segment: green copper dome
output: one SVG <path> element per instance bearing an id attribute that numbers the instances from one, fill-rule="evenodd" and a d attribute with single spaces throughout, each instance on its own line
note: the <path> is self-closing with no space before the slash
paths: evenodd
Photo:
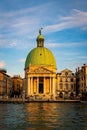
<path id="1" fill-rule="evenodd" d="M 34 65 L 54 65 L 52 66 L 56 68 L 56 62 L 54 56 L 50 50 L 44 47 L 36 47 L 38 48 L 33 48 L 35 49 L 31 50 L 26 59 L 25 66 L 26 69 L 29 65 L 29 64 Z"/>
<path id="2" fill-rule="evenodd" d="M 44 37 L 41 33 L 42 27 L 39 31 L 39 35 L 36 40 L 37 40 L 37 48 L 32 49 L 28 55 L 26 59 L 25 66 L 26 69 L 30 64 L 33 65 L 53 65 L 54 68 L 56 68 L 56 62 L 54 56 L 50 50 L 44 47 Z"/>

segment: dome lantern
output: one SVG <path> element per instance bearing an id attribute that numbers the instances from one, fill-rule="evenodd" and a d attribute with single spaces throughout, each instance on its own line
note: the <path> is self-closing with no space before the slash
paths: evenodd
<path id="1" fill-rule="evenodd" d="M 36 40 L 37 42 L 37 47 L 44 47 L 44 37 L 41 33 L 41 30 L 44 28 L 40 28 L 42 29 L 39 29 L 39 35 Z"/>

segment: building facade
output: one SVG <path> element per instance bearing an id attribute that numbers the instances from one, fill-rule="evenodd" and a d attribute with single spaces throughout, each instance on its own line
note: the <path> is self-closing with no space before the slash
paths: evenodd
<path id="1" fill-rule="evenodd" d="M 87 66 L 85 63 L 80 69 L 79 66 L 76 70 L 76 91 L 77 95 L 78 95 L 82 96 L 80 97 L 85 96 L 86 99 L 87 95 Z"/>
<path id="2" fill-rule="evenodd" d="M 33 99 L 54 99 L 56 95 L 56 69 L 57 71 L 56 66 L 56 62 L 55 58 L 53 54 L 49 49 L 44 47 L 44 38 L 42 34 L 41 33 L 41 29 L 39 32 L 39 37 L 38 35 L 36 42 L 37 40 L 37 47 L 31 50 L 28 55 L 26 59 L 25 66 L 25 80 L 24 78 L 25 86 L 25 92 L 27 97 L 32 98 L 33 96 Z"/>
<path id="3" fill-rule="evenodd" d="M 6 72 L 6 70 L 2 69 L 0 71 L 0 96 L 5 96 L 6 95 L 10 96 L 12 87 L 12 82 L 11 78 Z"/>
<path id="4" fill-rule="evenodd" d="M 14 96 L 21 96 L 22 95 L 23 87 L 23 79 L 19 76 L 21 75 L 16 75 L 11 78 L 12 80 L 12 87 L 11 94 L 12 98 Z"/>
<path id="5" fill-rule="evenodd" d="M 63 98 L 70 99 L 68 98 L 73 99 L 74 99 L 76 95 L 76 78 L 74 73 L 72 73 L 72 71 L 68 69 L 63 70 L 60 74 L 59 72 L 57 75 L 57 78 L 56 83 L 57 87 L 56 92 L 57 90 L 57 97 L 59 98 Z"/>

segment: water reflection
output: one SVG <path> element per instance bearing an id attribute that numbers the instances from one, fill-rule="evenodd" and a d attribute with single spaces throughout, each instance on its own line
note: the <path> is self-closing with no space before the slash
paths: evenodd
<path id="1" fill-rule="evenodd" d="M 62 103 L 31 103 L 27 104 L 0 104 L 0 130 L 87 130 L 87 105 L 85 104 L 77 104 L 69 103 L 71 104 L 65 103 L 66 104 Z"/>

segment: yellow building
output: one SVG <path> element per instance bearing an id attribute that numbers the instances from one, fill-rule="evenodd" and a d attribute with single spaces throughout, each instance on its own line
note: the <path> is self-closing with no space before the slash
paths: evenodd
<path id="1" fill-rule="evenodd" d="M 16 75 L 11 78 L 12 80 L 12 96 L 20 96 L 22 94 L 23 88 L 23 79 L 18 75 Z"/>
<path id="2" fill-rule="evenodd" d="M 44 47 L 44 37 L 41 33 L 41 30 L 39 30 L 39 35 L 36 40 L 37 42 L 37 47 L 31 50 L 28 55 L 26 59 L 25 66 L 25 77 L 24 81 L 25 85 L 25 93 L 27 97 L 34 99 L 45 99 L 43 100 L 51 99 L 55 99 L 56 95 L 56 69 L 57 71 L 56 66 L 56 62 L 55 58 L 53 54 L 48 48 Z"/>
<path id="3" fill-rule="evenodd" d="M 0 96 L 5 96 L 5 95 L 9 96 L 12 88 L 12 83 L 11 78 L 6 72 L 6 70 L 2 69 L 0 71 Z"/>

